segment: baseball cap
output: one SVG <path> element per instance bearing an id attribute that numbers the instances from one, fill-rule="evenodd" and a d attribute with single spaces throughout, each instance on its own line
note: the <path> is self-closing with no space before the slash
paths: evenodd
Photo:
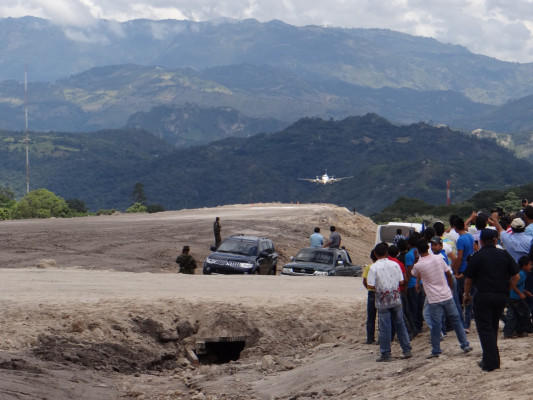
<path id="1" fill-rule="evenodd" d="M 525 228 L 525 222 L 520 218 L 515 218 L 511 223 L 511 227 L 517 229 L 521 229 Z"/>
<path id="2" fill-rule="evenodd" d="M 490 240 L 498 237 L 498 233 L 496 230 L 488 228 L 484 228 L 486 229 L 481 230 L 480 236 L 480 240 L 483 241 Z"/>
<path id="3" fill-rule="evenodd" d="M 442 244 L 443 242 L 441 238 L 437 236 L 435 236 L 431 238 L 430 242 L 438 244 Z"/>

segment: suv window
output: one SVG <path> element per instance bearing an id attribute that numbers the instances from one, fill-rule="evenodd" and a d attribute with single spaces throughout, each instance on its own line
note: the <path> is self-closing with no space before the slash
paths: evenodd
<path id="1" fill-rule="evenodd" d="M 266 241 L 262 241 L 261 243 L 260 241 L 259 252 L 260 252 L 267 251 L 265 252 L 270 252 L 268 247 L 268 243 Z"/>
<path id="2" fill-rule="evenodd" d="M 250 256 L 252 255 L 256 255 L 258 250 L 257 243 L 250 242 L 238 240 L 227 239 L 222 242 L 217 251 L 219 252 L 223 252 L 246 255 Z"/>

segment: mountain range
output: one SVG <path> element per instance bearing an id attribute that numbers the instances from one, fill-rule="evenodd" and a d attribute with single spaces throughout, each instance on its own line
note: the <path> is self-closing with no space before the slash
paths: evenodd
<path id="1" fill-rule="evenodd" d="M 225 19 L 207 22 L 134 20 L 122 23 L 100 20 L 96 26 L 80 28 L 58 26 L 47 20 L 31 17 L 18 18 L 0 18 L 0 129 L 18 130 L 25 126 L 23 68 L 27 63 L 30 129 L 41 131 L 83 132 L 130 126 L 130 117 L 137 121 L 134 126 L 156 130 L 173 144 L 180 145 L 183 141 L 162 127 L 154 127 L 152 120 L 145 126 L 139 123 L 139 113 L 161 114 L 163 106 L 170 113 L 189 104 L 207 108 L 228 108 L 253 121 L 245 134 L 269 132 L 306 117 L 343 119 L 350 116 L 376 113 L 396 123 L 408 124 L 420 121 L 446 125 L 465 130 L 481 129 L 501 133 L 513 133 L 533 130 L 533 122 L 529 107 L 533 90 L 533 64 L 510 63 L 471 53 L 463 47 L 386 30 L 372 29 L 349 29 L 312 26 L 298 27 L 275 21 L 263 23 L 253 20 L 238 21 Z M 231 131 L 220 125 L 221 135 L 211 135 L 212 139 L 224 138 Z"/>
<path id="2" fill-rule="evenodd" d="M 191 68 L 197 70 L 239 64 L 267 65 L 310 81 L 334 80 L 372 88 L 410 88 L 418 91 L 449 90 L 461 93 L 473 101 L 499 104 L 511 98 L 523 97 L 533 92 L 533 64 L 517 64 L 473 54 L 461 46 L 441 43 L 431 38 L 418 37 L 382 29 L 350 29 L 315 26 L 296 27 L 276 20 L 264 23 L 253 20 L 235 20 L 225 19 L 203 22 L 171 20 L 134 20 L 121 23 L 101 20 L 95 25 L 83 28 L 61 27 L 49 21 L 32 17 L 0 19 L 1 59 L 0 81 L 10 79 L 21 80 L 23 64 L 27 63 L 33 81 L 54 81 L 95 67 L 128 63 L 167 68 Z"/>
<path id="3" fill-rule="evenodd" d="M 295 27 L 279 21 L 221 20 L 204 22 L 135 20 L 122 23 L 99 20 L 96 26 L 82 28 L 60 27 L 40 18 L 0 18 L 0 152 L 0 186 L 11 185 L 20 197 L 23 192 L 23 129 L 25 125 L 25 94 L 22 69 L 26 63 L 29 79 L 27 98 L 31 144 L 32 185 L 47 188 L 64 197 L 77 197 L 87 201 L 90 208 L 126 208 L 134 183 L 143 182 L 150 200 L 168 208 L 197 207 L 239 202 L 285 201 L 328 201 L 371 213 L 393 202 L 398 196 L 415 197 L 434 204 L 443 202 L 445 180 L 452 179 L 455 199 L 464 199 L 482 189 L 500 189 L 528 182 L 529 160 L 533 161 L 533 64 L 510 63 L 471 53 L 463 47 L 386 30 L 372 29 L 349 29 L 313 26 Z M 296 178 L 320 176 L 327 167 L 329 174 L 355 176 L 350 180 L 326 187 L 316 187 Z"/>

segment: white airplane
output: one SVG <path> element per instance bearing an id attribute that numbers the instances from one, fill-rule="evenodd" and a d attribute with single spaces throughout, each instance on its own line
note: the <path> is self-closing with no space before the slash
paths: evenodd
<path id="1" fill-rule="evenodd" d="M 332 183 L 340 181 L 344 179 L 348 179 L 353 177 L 354 176 L 346 177 L 336 178 L 333 176 L 328 176 L 327 171 L 326 169 L 324 176 L 323 174 L 321 177 L 317 175 L 315 179 L 298 178 L 299 180 L 303 180 L 315 183 L 317 183 L 317 187 L 320 184 L 326 185 L 327 184 L 332 184 Z"/>

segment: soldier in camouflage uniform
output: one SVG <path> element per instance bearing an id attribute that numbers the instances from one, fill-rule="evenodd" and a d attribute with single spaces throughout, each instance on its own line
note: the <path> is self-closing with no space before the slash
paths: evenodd
<path id="1" fill-rule="evenodd" d="M 216 246 L 217 250 L 221 243 L 221 226 L 219 220 L 220 220 L 219 217 L 216 217 L 216 219 L 213 225 L 214 234 L 215 238 L 215 248 Z"/>
<path id="2" fill-rule="evenodd" d="M 188 274 L 195 274 L 195 269 L 197 268 L 196 261 L 193 256 L 189 254 L 190 248 L 189 246 L 184 246 L 181 254 L 177 257 L 176 262 L 180 266 L 179 273 Z"/>

